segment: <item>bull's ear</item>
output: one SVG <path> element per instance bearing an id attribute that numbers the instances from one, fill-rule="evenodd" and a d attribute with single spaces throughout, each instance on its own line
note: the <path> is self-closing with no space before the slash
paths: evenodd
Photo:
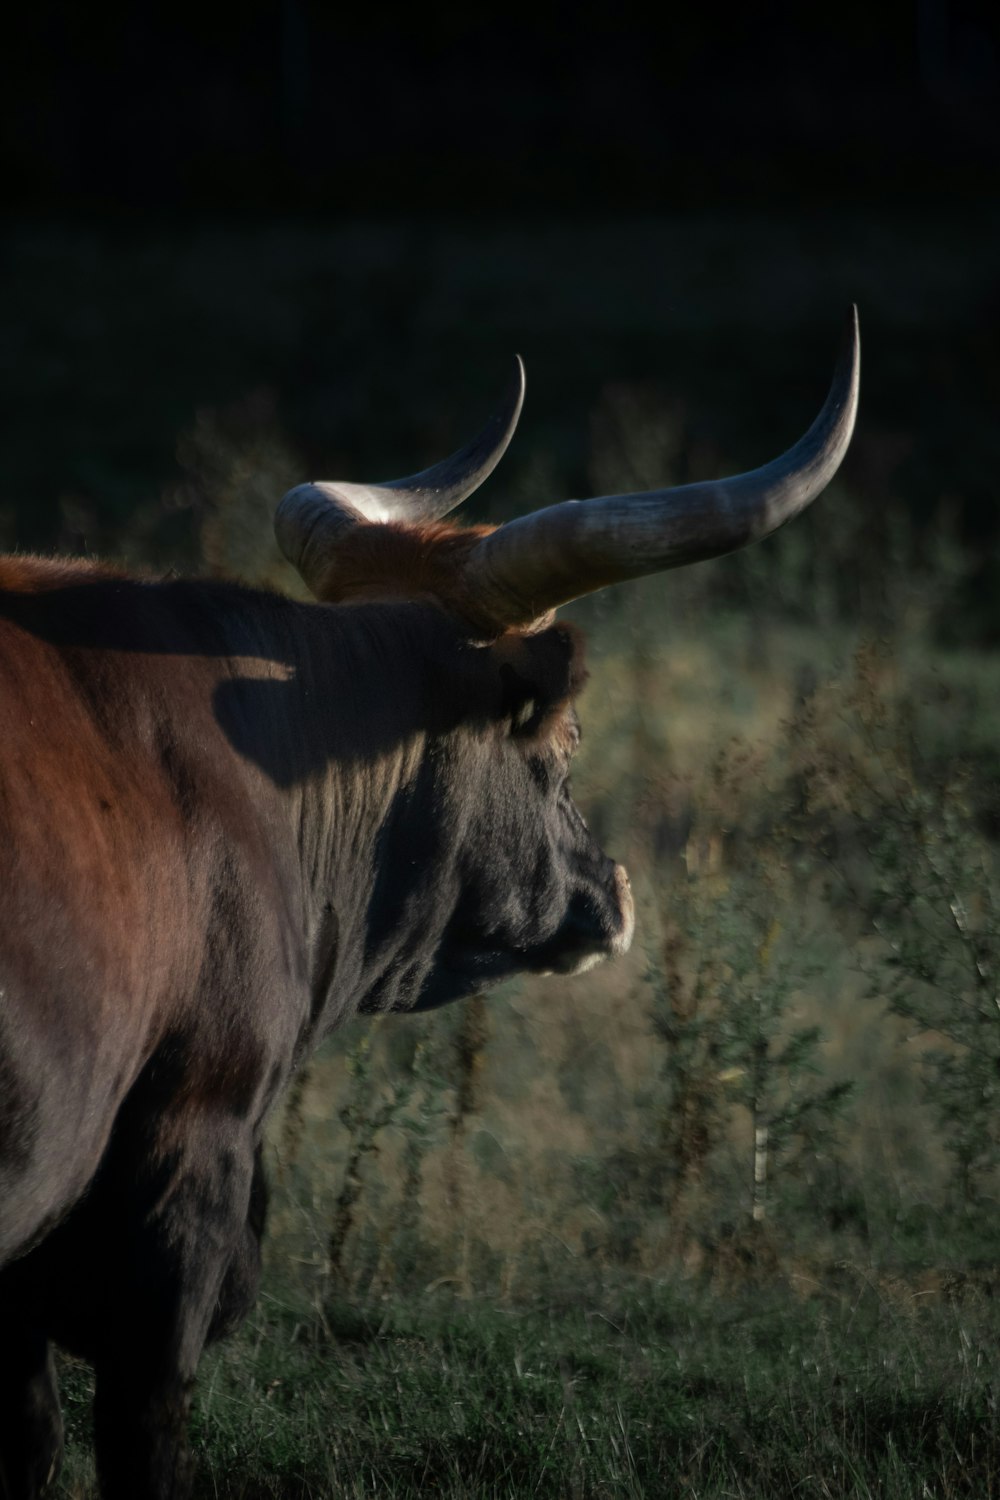
<path id="1" fill-rule="evenodd" d="M 500 691 L 500 716 L 509 723 L 512 735 L 529 738 L 543 734 L 548 722 L 582 689 L 587 677 L 582 636 L 572 625 L 560 622 L 537 634 L 511 634 L 503 637 L 490 648 L 497 667 Z"/>

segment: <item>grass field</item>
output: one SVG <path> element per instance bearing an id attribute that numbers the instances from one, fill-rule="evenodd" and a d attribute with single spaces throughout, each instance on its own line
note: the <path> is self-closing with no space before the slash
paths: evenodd
<path id="1" fill-rule="evenodd" d="M 1000 1490 L 1000 1435 L 996 1419 L 1000 1334 L 994 1285 L 961 1276 L 931 1286 L 845 1265 L 819 1276 L 803 1267 L 782 1281 L 747 1282 L 729 1291 L 643 1279 L 592 1282 L 523 1304 L 457 1300 L 441 1289 L 410 1298 L 351 1299 L 329 1296 L 303 1309 L 269 1294 L 239 1339 L 204 1364 L 195 1428 L 201 1454 L 197 1494 L 205 1497 L 325 1496 L 572 1497 L 689 1496 L 696 1500 L 803 1495 L 871 1500 L 995 1496 Z M 87 1371 L 69 1370 L 71 1444 L 62 1493 L 82 1498 L 90 1494 L 84 1429 L 88 1398 Z"/>

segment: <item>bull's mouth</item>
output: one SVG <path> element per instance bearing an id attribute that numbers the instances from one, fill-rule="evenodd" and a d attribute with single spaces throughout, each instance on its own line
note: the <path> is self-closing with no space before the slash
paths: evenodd
<path id="1" fill-rule="evenodd" d="M 630 947 L 634 933 L 634 904 L 629 878 L 623 865 L 615 864 L 609 888 L 596 896 L 593 891 L 582 892 L 571 901 L 566 918 L 553 938 L 537 954 L 529 966 L 535 973 L 574 976 L 585 972 L 606 959 L 624 955 Z"/>
<path id="2" fill-rule="evenodd" d="M 425 982 L 415 1003 L 407 1009 L 424 1011 L 489 991 L 506 980 L 533 967 L 524 954 L 515 951 L 449 944 L 439 952 L 430 975 Z"/>
<path id="3" fill-rule="evenodd" d="M 614 880 L 618 903 L 620 926 L 610 943 L 610 956 L 622 956 L 628 952 L 634 935 L 635 921 L 634 901 L 628 873 L 623 865 L 616 863 Z"/>
<path id="4" fill-rule="evenodd" d="M 565 918 L 549 941 L 532 950 L 486 946 L 478 934 L 447 932 L 436 957 L 433 969 L 411 1010 L 422 1011 L 493 989 L 505 980 L 519 974 L 575 976 L 584 973 L 606 959 L 624 955 L 630 947 L 634 933 L 634 904 L 628 875 L 622 865 L 615 864 L 608 884 L 581 890 L 571 901 Z"/>

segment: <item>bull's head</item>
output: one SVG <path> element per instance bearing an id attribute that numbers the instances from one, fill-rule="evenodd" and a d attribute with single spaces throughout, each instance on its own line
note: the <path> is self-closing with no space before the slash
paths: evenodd
<path id="1" fill-rule="evenodd" d="M 470 838 L 489 856 L 463 859 L 453 913 L 439 943 L 434 979 L 423 986 L 419 1003 L 434 1003 L 483 986 L 518 969 L 577 971 L 604 955 L 627 950 L 633 932 L 632 900 L 625 870 L 600 852 L 568 794 L 568 767 L 579 736 L 572 698 L 584 674 L 574 633 L 553 621 L 557 606 L 617 582 L 721 555 L 763 538 L 806 507 L 832 479 L 850 442 L 858 401 L 859 343 L 856 313 L 852 308 L 841 354 L 825 404 L 807 433 L 783 456 L 751 472 L 710 483 L 558 503 L 501 526 L 460 528 L 442 519 L 481 484 L 499 462 L 515 429 L 525 392 L 520 359 L 505 404 L 480 434 L 454 456 L 410 478 L 369 485 L 340 482 L 304 483 L 285 495 L 274 519 L 279 545 L 319 600 L 331 603 L 400 600 L 429 602 L 451 619 L 464 644 L 481 647 L 474 700 L 493 695 L 495 733 L 503 739 L 461 774 L 478 778 Z"/>

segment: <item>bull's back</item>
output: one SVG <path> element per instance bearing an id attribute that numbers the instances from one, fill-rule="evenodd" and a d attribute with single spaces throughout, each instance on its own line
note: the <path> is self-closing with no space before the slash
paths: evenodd
<path id="1" fill-rule="evenodd" d="M 73 620 L 59 618 L 60 596 L 35 598 L 29 610 L 0 606 L 0 1264 L 36 1238 L 84 1192 L 98 1165 L 120 1105 L 170 1019 L 171 995 L 183 993 L 186 968 L 197 962 L 187 921 L 192 898 L 191 831 L 152 749 L 155 739 L 137 657 L 72 645 Z"/>

